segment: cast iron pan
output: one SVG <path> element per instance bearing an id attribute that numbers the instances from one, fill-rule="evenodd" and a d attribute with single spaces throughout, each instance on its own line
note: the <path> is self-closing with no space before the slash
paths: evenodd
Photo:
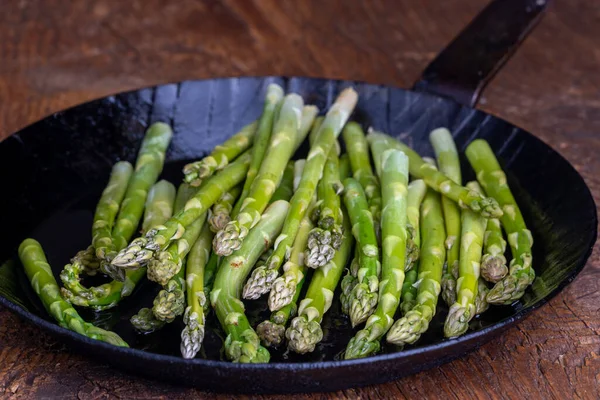
<path id="1" fill-rule="evenodd" d="M 439 365 L 475 349 L 548 301 L 577 276 L 585 264 L 596 238 L 597 217 L 594 201 L 582 178 L 564 158 L 534 136 L 500 119 L 471 108 L 484 84 L 517 46 L 545 9 L 545 1 L 502 0 L 491 3 L 429 66 L 413 91 L 361 83 L 301 78 L 235 78 L 182 82 L 115 95 L 57 113 L 15 134 L 0 144 L 0 183 L 5 190 L 0 198 L 0 225 L 3 233 L 0 260 L 7 260 L 0 269 L 0 303 L 22 317 L 92 357 L 134 373 L 181 384 L 191 384 L 204 389 L 232 392 L 294 392 L 327 391 L 388 381 Z M 25 278 L 15 254 L 19 242 L 30 235 L 41 242 L 57 277 L 61 268 L 76 251 L 88 246 L 93 209 L 114 162 L 123 159 L 133 161 L 146 126 L 155 121 L 170 121 L 175 131 L 163 176 L 177 183 L 182 165 L 200 157 L 259 114 L 265 88 L 272 81 L 301 94 L 307 102 L 326 110 L 341 89 L 351 84 L 359 91 L 360 101 L 353 119 L 402 138 L 424 155 L 431 155 L 428 132 L 443 125 L 452 131 L 460 150 L 476 137 L 488 140 L 506 169 L 509 182 L 535 240 L 533 251 L 537 279 L 521 300 L 510 306 L 494 307 L 473 323 L 471 332 L 455 340 L 443 340 L 442 326 L 447 310 L 441 305 L 428 333 L 414 346 L 400 350 L 387 346 L 379 356 L 343 362 L 337 359 L 353 332 L 335 304 L 324 320 L 325 339 L 313 354 L 303 357 L 274 350 L 271 364 L 243 365 L 220 361 L 222 334 L 218 329 L 209 330 L 202 354 L 191 362 L 178 356 L 180 324 L 175 323 L 151 336 L 136 336 L 127 319 L 152 298 L 151 285 L 145 284 L 117 308 L 97 315 L 83 309 L 83 317 L 119 333 L 133 348 L 125 349 L 94 341 L 57 326 L 44 311 Z M 249 305 L 250 317 L 255 324 L 269 314 L 263 301 Z M 464 163 L 465 179 L 474 179 L 471 169 Z M 214 316 L 207 324 L 216 328 Z"/>

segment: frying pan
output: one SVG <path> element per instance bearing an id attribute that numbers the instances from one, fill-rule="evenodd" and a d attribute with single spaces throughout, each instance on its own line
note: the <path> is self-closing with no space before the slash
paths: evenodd
<path id="1" fill-rule="evenodd" d="M 477 348 L 547 302 L 576 277 L 584 266 L 596 239 L 597 216 L 594 201 L 582 178 L 563 157 L 534 136 L 505 121 L 473 109 L 483 87 L 517 47 L 548 6 L 545 1 L 499 0 L 490 3 L 458 37 L 430 64 L 412 90 L 354 82 L 288 77 L 233 78 L 182 82 L 113 95 L 60 112 L 26 128 L 0 143 L 0 182 L 5 191 L 0 198 L 0 225 L 2 229 L 0 260 L 9 260 L 0 265 L 0 303 L 16 314 L 69 344 L 72 348 L 124 370 L 154 378 L 216 391 L 266 393 L 328 391 L 384 382 L 436 366 Z M 340 90 L 352 84 L 361 96 L 354 120 L 401 137 L 423 155 L 432 155 L 427 139 L 429 131 L 442 125 L 451 129 L 460 150 L 476 137 L 488 140 L 506 170 L 510 185 L 535 239 L 533 254 L 537 278 L 522 299 L 509 306 L 494 307 L 473 323 L 468 334 L 453 340 L 443 339 L 441 327 L 448 309 L 441 305 L 429 330 L 417 344 L 401 350 L 386 345 L 378 356 L 344 362 L 337 358 L 353 333 L 335 303 L 324 321 L 325 339 L 312 355 L 299 356 L 275 350 L 271 364 L 245 365 L 220 361 L 222 334 L 218 329 L 208 330 L 203 351 L 197 359 L 185 360 L 178 355 L 180 325 L 176 323 L 153 335 L 136 336 L 127 320 L 152 298 L 152 287 L 146 283 L 115 309 L 97 315 L 82 309 L 83 318 L 116 331 L 133 346 L 127 350 L 89 339 L 59 327 L 48 317 L 29 285 L 15 256 L 19 242 L 30 235 L 42 243 L 56 275 L 71 256 L 89 243 L 93 210 L 113 163 L 120 159 L 134 160 L 146 126 L 157 120 L 171 122 L 175 132 L 163 176 L 177 182 L 182 164 L 202 156 L 232 133 L 259 115 L 264 91 L 270 82 L 278 82 L 289 91 L 294 91 L 325 111 Z M 269 314 L 263 301 L 249 305 L 250 318 L 255 324 Z M 462 160 L 466 179 L 474 179 L 467 163 Z M 208 325 L 215 327 L 219 324 L 209 318 Z"/>

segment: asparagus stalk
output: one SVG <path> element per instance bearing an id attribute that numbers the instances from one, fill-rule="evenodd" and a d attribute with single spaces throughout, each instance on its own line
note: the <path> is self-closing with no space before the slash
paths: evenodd
<path id="1" fill-rule="evenodd" d="M 445 255 L 445 249 L 444 242 L 446 237 L 440 196 L 431 189 L 426 192 L 422 205 L 421 214 L 422 242 L 418 270 L 418 279 L 419 283 L 416 298 L 417 304 L 401 318 L 395 322 L 388 332 L 386 338 L 388 342 L 398 345 L 411 344 L 417 341 L 424 332 L 428 329 L 429 323 L 435 314 L 439 294 L 441 289 L 440 284 Z M 411 160 L 409 155 L 409 170 Z"/>
<path id="2" fill-rule="evenodd" d="M 445 226 L 447 235 L 446 242 L 445 241 L 447 258 L 442 277 L 442 297 L 446 303 L 450 306 L 456 302 L 456 280 L 458 277 L 458 265 L 460 246 L 461 224 L 460 226 L 461 214 L 459 206 L 454 202 L 446 197 L 442 197 L 442 206 L 444 213 Z M 434 130 L 430 134 L 430 140 L 436 154 L 440 171 L 457 184 L 462 184 L 462 179 L 458 152 L 451 133 L 445 128 L 439 128 Z"/>
<path id="3" fill-rule="evenodd" d="M 210 228 L 215 233 L 224 228 L 231 220 L 231 212 L 236 200 L 240 195 L 243 188 L 239 185 L 233 188 L 229 191 L 221 196 L 221 197 L 212 207 L 208 220 Z"/>
<path id="4" fill-rule="evenodd" d="M 478 193 L 471 191 L 457 183 L 431 165 L 427 163 L 413 150 L 396 139 L 382 133 L 372 130 L 369 134 L 372 140 L 386 140 L 389 146 L 405 152 L 409 159 L 410 174 L 415 178 L 424 180 L 427 185 L 444 196 L 454 201 L 462 208 L 468 208 L 475 212 L 480 213 L 487 218 L 498 218 L 502 216 L 502 211 L 497 202 L 493 197 L 486 197 Z"/>
<path id="5" fill-rule="evenodd" d="M 208 299 L 208 295 L 212 289 L 214 283 L 214 279 L 220 263 L 220 257 L 215 253 L 211 251 L 211 255 L 204 268 L 204 290 Z"/>
<path id="6" fill-rule="evenodd" d="M 382 171 L 382 167 L 381 162 L 383 153 L 391 148 L 390 143 L 390 139 L 387 135 L 381 134 L 375 130 L 371 127 L 368 127 L 368 133 L 366 139 L 369 145 L 374 163 L 376 173 L 379 178 L 381 178 Z M 375 134 L 370 134 L 373 132 Z"/>
<path id="7" fill-rule="evenodd" d="M 366 197 L 361 185 L 354 178 L 346 178 L 344 182 L 344 203 L 348 211 L 352 227 L 352 232 L 356 240 L 359 253 L 359 267 L 356 274 L 357 282 L 350 294 L 349 301 L 349 314 L 353 327 L 365 321 L 375 310 L 378 299 L 377 292 L 379 284 L 380 263 L 378 246 L 373 219 L 367 203 Z"/>
<path id="8" fill-rule="evenodd" d="M 129 162 L 125 161 L 114 163 L 108 183 L 102 194 L 95 211 L 94 219 L 92 227 L 92 245 L 99 259 L 105 259 L 106 255 L 114 248 L 112 233 L 113 226 L 121 203 L 126 193 L 127 187 L 133 172 L 133 167 Z"/>
<path id="9" fill-rule="evenodd" d="M 306 265 L 312 268 L 317 268 L 325 265 L 332 259 L 337 249 L 339 249 L 343 237 L 341 204 L 339 195 L 343 189 L 339 172 L 339 160 L 334 148 L 329 153 L 324 169 L 323 176 L 318 184 L 317 191 L 317 196 L 319 204 L 315 210 L 318 210 L 318 227 L 315 227 L 310 233 L 308 241 L 308 247 L 305 255 Z"/>
<path id="10" fill-rule="evenodd" d="M 401 299 L 400 308 L 403 316 L 405 315 L 411 310 L 415 307 L 418 288 L 417 282 L 418 272 L 418 268 L 414 268 L 405 273 L 405 281 L 404 279 L 401 295 Z"/>
<path id="11" fill-rule="evenodd" d="M 315 347 L 323 338 L 323 332 L 321 326 L 322 319 L 331 306 L 334 297 L 334 293 L 349 258 L 354 241 L 353 235 L 344 235 L 341 245 L 332 260 L 323 267 L 315 270 L 304 298 L 299 304 L 298 316 L 293 319 L 285 334 L 288 341 L 288 348 L 296 353 L 303 354 L 314 351 Z M 351 230 L 350 220 L 343 206 L 343 228 L 346 232 Z"/>
<path id="12" fill-rule="evenodd" d="M 232 136 L 220 145 L 217 145 L 210 154 L 201 160 L 185 165 L 183 169 L 184 177 L 184 181 L 192 186 L 198 187 L 203 180 L 211 176 L 216 172 L 224 168 L 237 157 L 248 149 L 252 144 L 257 130 L 258 122 L 256 121 L 245 126 L 237 133 Z"/>
<path id="13" fill-rule="evenodd" d="M 274 122 L 281 106 L 284 95 L 284 90 L 278 84 L 270 84 L 267 88 L 263 110 L 262 114 L 258 122 L 257 130 L 252 150 L 252 158 L 244 185 L 240 196 L 232 211 L 232 216 L 236 217 L 243 202 L 248 195 L 252 185 L 261 165 L 271 138 Z"/>
<path id="14" fill-rule="evenodd" d="M 275 124 L 272 137 L 257 175 L 253 182 L 247 197 L 243 201 L 240 210 L 235 219 L 229 222 L 224 229 L 216 234 L 213 244 L 214 251 L 221 256 L 226 256 L 240 248 L 246 235 L 258 222 L 262 213 L 280 182 L 286 165 L 293 155 L 296 143 L 298 139 L 303 101 L 301 97 L 296 94 L 290 94 L 285 97 L 278 119 Z"/>
<path id="15" fill-rule="evenodd" d="M 127 271 L 124 282 L 115 280 L 99 286 L 87 288 L 82 285 L 78 278 L 78 274 L 72 271 L 77 266 L 77 262 L 65 266 L 60 276 L 65 287 L 60 290 L 63 297 L 73 304 L 78 306 L 91 308 L 97 311 L 108 309 L 117 305 L 123 297 L 129 296 L 137 284 L 146 273 L 146 268 Z M 148 227 L 164 223 L 172 215 L 175 196 L 175 188 L 171 183 L 161 180 L 151 188 L 147 197 L 142 229 L 148 229 Z"/>
<path id="16" fill-rule="evenodd" d="M 379 286 L 379 298 L 377 307 L 374 313 L 368 318 L 364 329 L 360 330 L 348 343 L 345 354 L 345 359 L 361 358 L 376 353 L 380 348 L 380 340 L 387 332 L 394 322 L 394 315 L 399 304 L 405 275 L 406 251 L 406 245 L 408 165 L 408 159 L 403 152 L 391 149 L 383 153 L 381 163 L 382 163 L 381 182 L 383 205 L 381 218 L 382 240 L 382 261 L 381 282 Z"/>
<path id="17" fill-rule="evenodd" d="M 466 148 L 466 155 L 477 175 L 478 180 L 488 195 L 492 196 L 498 200 L 504 212 L 500 219 L 507 236 L 513 258 L 510 263 L 509 274 L 497 283 L 490 291 L 487 297 L 487 301 L 492 304 L 509 304 L 522 297 L 526 288 L 535 280 L 535 272 L 532 266 L 532 257 L 531 248 L 533 244 L 533 238 L 524 221 L 520 210 L 507 183 L 506 176 L 502 170 L 493 152 L 485 140 L 475 140 Z"/>
<path id="18" fill-rule="evenodd" d="M 291 303 L 296 293 L 297 286 L 304 278 L 306 271 L 306 267 L 304 263 L 304 250 L 306 249 L 309 235 L 313 226 L 311 219 L 306 215 L 301 222 L 299 230 L 294 243 L 290 257 L 283 267 L 284 273 L 274 281 L 269 296 L 268 303 L 271 311 L 276 311 Z"/>
<path id="19" fill-rule="evenodd" d="M 268 351 L 260 345 L 258 336 L 250 325 L 246 316 L 244 306 L 240 298 L 244 280 L 261 254 L 270 247 L 272 241 L 280 231 L 290 204 L 282 200 L 273 203 L 267 208 L 260 221 L 249 234 L 240 249 L 224 259 L 216 275 L 213 289 L 210 294 L 211 303 L 221 324 L 227 335 L 224 345 L 226 357 L 235 362 L 268 362 L 270 357 Z"/>
<path id="20" fill-rule="evenodd" d="M 19 247 L 19 257 L 23 265 L 24 269 L 33 289 L 40 299 L 48 313 L 58 322 L 61 327 L 71 330 L 89 338 L 106 342 L 117 346 L 128 347 L 127 343 L 115 333 L 101 329 L 83 320 L 72 306 L 60 296 L 59 287 L 53 275 L 42 248 L 40 244 L 33 239 L 25 239 Z"/>
<path id="21" fill-rule="evenodd" d="M 282 200 L 289 201 L 289 200 L 293 194 L 294 165 L 294 161 L 289 161 L 284 171 L 282 179 L 279 185 L 271 198 L 270 203 L 272 203 L 278 200 Z"/>
<path id="22" fill-rule="evenodd" d="M 185 207 L 162 225 L 156 226 L 148 231 L 145 236 L 134 240 L 111 261 L 113 266 L 123 269 L 135 269 L 145 265 L 152 259 L 157 251 L 166 249 L 171 242 L 181 238 L 187 227 L 191 224 L 210 208 L 224 193 L 243 181 L 247 172 L 250 160 L 250 153 L 246 152 L 212 177 L 206 180 L 191 199 L 186 203 Z"/>
<path id="23" fill-rule="evenodd" d="M 459 266 L 459 272 L 457 281 L 456 292 L 457 297 L 456 302 L 451 305 L 444 326 L 444 333 L 446 337 L 455 337 L 464 334 L 468 328 L 468 323 L 476 314 L 475 304 L 478 291 L 480 264 L 482 255 L 483 241 L 487 221 L 484 217 L 469 210 L 463 210 L 461 217 L 461 240 Z M 482 192 L 481 188 L 477 182 L 468 182 L 467 187 L 472 190 Z"/>
<path id="24" fill-rule="evenodd" d="M 310 231 L 313 225 L 309 217 L 305 217 L 301 223 L 300 229 L 294 242 L 294 246 L 290 258 L 284 267 L 285 273 L 275 281 L 271 290 L 268 303 L 270 308 L 273 312 L 269 320 L 262 321 L 257 327 L 257 333 L 264 345 L 268 347 L 277 346 L 281 344 L 285 336 L 285 329 L 288 319 L 296 312 L 298 300 L 302 286 L 305 280 L 306 267 L 304 265 L 304 261 L 303 252 L 306 247 Z M 296 282 L 292 292 L 288 288 Z"/>
<path id="25" fill-rule="evenodd" d="M 506 242 L 503 237 L 500 222 L 498 219 L 488 219 L 484 240 L 484 253 L 482 258 L 481 271 L 481 275 L 487 282 L 496 283 L 502 279 L 507 275 L 508 271 L 504 254 L 506 250 Z"/>
<path id="26" fill-rule="evenodd" d="M 381 189 L 377 178 L 372 171 L 369 154 L 369 146 L 364 133 L 360 125 L 355 122 L 349 122 L 345 127 L 343 131 L 343 136 L 347 151 L 349 156 L 354 178 L 360 183 L 364 190 L 366 195 L 369 208 L 375 221 L 376 227 L 378 227 L 380 218 L 381 208 Z"/>
<path id="27" fill-rule="evenodd" d="M 298 187 L 290 201 L 290 211 L 287 217 L 281 234 L 275 242 L 275 247 L 265 269 L 255 269 L 246 286 L 252 288 L 252 292 L 259 296 L 269 291 L 273 282 L 278 275 L 282 263 L 288 258 L 301 221 L 304 217 L 314 195 L 319 180 L 322 174 L 326 159 L 338 136 L 355 106 L 358 98 L 356 92 L 351 88 L 347 88 L 340 94 L 328 112 L 320 128 L 315 141 L 311 147 L 304 166 L 302 176 L 299 182 Z"/>
<path id="28" fill-rule="evenodd" d="M 420 208 L 427 189 L 427 187 L 423 180 L 414 180 L 408 185 L 407 206 L 407 240 L 406 269 L 407 272 L 416 266 L 419 258 L 420 250 Z"/>

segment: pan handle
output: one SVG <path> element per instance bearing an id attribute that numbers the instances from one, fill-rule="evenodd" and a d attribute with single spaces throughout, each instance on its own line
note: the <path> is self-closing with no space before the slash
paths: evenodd
<path id="1" fill-rule="evenodd" d="M 472 107 L 476 105 L 483 89 L 515 51 L 538 22 L 551 0 L 494 0 L 474 18 L 474 19 L 425 69 L 419 81 L 415 83 L 413 90 L 428 92 L 445 97 L 449 97 L 458 102 Z"/>

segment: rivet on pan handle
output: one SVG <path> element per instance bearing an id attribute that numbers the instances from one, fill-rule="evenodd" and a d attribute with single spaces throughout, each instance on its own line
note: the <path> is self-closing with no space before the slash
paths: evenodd
<path id="1" fill-rule="evenodd" d="M 551 0 L 494 0 L 474 18 L 474 19 L 425 69 L 419 81 L 415 83 L 414 90 L 423 91 L 451 98 L 460 103 L 471 106 L 477 103 L 482 90 L 510 57 L 541 18 Z"/>

